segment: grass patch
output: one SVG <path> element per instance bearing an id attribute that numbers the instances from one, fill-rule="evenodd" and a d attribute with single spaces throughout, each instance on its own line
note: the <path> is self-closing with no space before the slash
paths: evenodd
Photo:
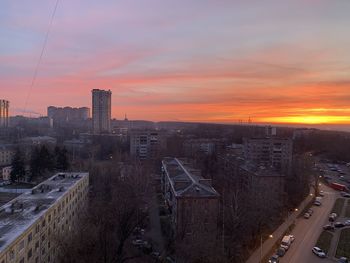
<path id="1" fill-rule="evenodd" d="M 342 211 L 345 201 L 345 199 L 343 198 L 338 198 L 334 204 L 332 210 L 331 214 L 332 213 L 336 213 L 339 217 L 341 215 Z"/>
<path id="2" fill-rule="evenodd" d="M 333 234 L 327 231 L 323 231 L 319 237 L 318 242 L 317 240 L 316 246 L 320 248 L 327 253 L 328 253 L 332 240 L 333 236 Z"/>
<path id="3" fill-rule="evenodd" d="M 345 212 L 345 217 L 346 217 L 350 218 L 350 198 L 347 202 L 347 204 Z"/>
<path id="4" fill-rule="evenodd" d="M 341 233 L 338 245 L 336 252 L 336 257 L 345 257 L 350 258 L 350 230 L 349 228 L 347 229 L 343 229 L 341 232 Z"/>

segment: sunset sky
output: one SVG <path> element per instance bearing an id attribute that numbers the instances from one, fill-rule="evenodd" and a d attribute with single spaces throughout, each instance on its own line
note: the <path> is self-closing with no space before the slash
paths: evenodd
<path id="1" fill-rule="evenodd" d="M 350 124 L 350 0 L 291 0 L 287 1 L 235 0 L 188 0 L 184 1 L 166 0 L 116 0 L 112 1 L 72 0 L 60 0 L 36 80 L 31 90 L 30 86 L 56 0 L 0 0 L 0 98 L 11 100 L 11 115 L 22 114 L 25 108 L 32 116 L 45 115 L 47 106 L 91 106 L 91 88 L 112 89 L 113 117 L 121 119 L 127 112 L 129 119 L 165 120 L 174 121 L 236 122 L 240 119 L 247 121 L 250 116 L 253 122 L 325 124 Z"/>

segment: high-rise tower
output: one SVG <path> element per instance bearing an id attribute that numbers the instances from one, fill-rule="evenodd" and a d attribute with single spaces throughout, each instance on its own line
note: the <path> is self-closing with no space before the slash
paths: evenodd
<path id="1" fill-rule="evenodd" d="M 92 92 L 92 126 L 93 134 L 109 133 L 111 130 L 111 96 L 112 92 L 110 90 L 106 91 L 106 90 L 93 89 Z"/>
<path id="2" fill-rule="evenodd" d="M 0 128 L 7 128 L 9 124 L 9 101 L 5 100 L 0 100 Z"/>

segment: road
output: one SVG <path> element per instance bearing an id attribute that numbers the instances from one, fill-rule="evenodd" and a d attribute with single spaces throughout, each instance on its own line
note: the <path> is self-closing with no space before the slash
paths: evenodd
<path id="1" fill-rule="evenodd" d="M 312 253 L 312 247 L 314 247 L 322 231 L 322 227 L 328 222 L 328 217 L 335 201 L 339 194 L 333 190 L 322 186 L 325 193 L 322 202 L 322 206 L 320 207 L 313 206 L 314 214 L 308 219 L 300 218 L 296 219 L 296 225 L 292 232 L 295 237 L 295 241 L 287 252 L 284 257 L 280 258 L 280 263 L 302 263 L 300 262 L 314 263 L 325 262 L 323 263 L 335 262 L 330 259 L 321 259 Z"/>

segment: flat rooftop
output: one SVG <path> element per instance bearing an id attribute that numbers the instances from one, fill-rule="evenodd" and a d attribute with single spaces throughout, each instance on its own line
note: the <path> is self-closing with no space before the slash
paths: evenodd
<path id="1" fill-rule="evenodd" d="M 218 197 L 219 195 L 216 191 L 211 185 L 211 179 L 205 179 L 200 176 L 200 171 L 189 166 L 185 159 L 181 159 L 168 157 L 163 159 L 162 163 L 166 173 L 167 173 L 171 186 L 176 197 L 184 197 L 203 198 Z"/>
<path id="2" fill-rule="evenodd" d="M 240 168 L 244 170 L 253 174 L 258 177 L 285 177 L 285 175 L 276 170 L 272 168 L 257 165 L 251 162 L 246 161 L 243 165 L 240 166 Z"/>
<path id="3" fill-rule="evenodd" d="M 79 181 L 88 175 L 88 173 L 58 173 L 50 178 L 31 189 L 30 189 L 4 205 L 0 207 L 0 253 L 34 223 L 57 201 L 65 194 L 65 192 L 75 185 Z"/>

